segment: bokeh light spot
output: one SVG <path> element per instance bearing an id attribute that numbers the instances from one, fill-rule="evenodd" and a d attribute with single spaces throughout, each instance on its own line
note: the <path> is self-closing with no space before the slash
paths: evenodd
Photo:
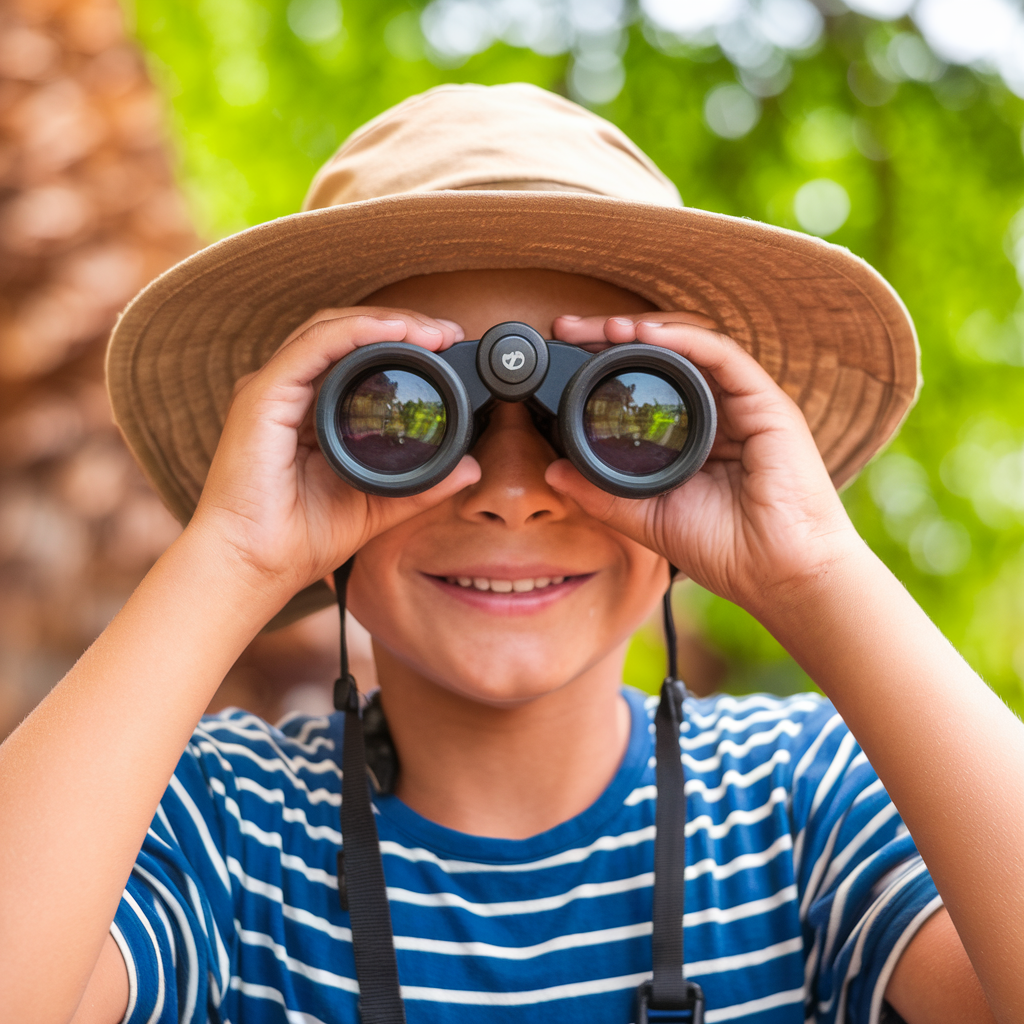
<path id="1" fill-rule="evenodd" d="M 334 38 L 342 29 L 342 9 L 337 0 L 292 0 L 287 9 L 287 18 L 289 26 L 298 38 L 309 44 L 322 43 Z"/>
<path id="2" fill-rule="evenodd" d="M 739 84 L 724 84 L 715 87 L 708 92 L 704 104 L 704 117 L 709 128 L 722 138 L 735 139 L 747 135 L 760 119 L 760 103 Z"/>
<path id="3" fill-rule="evenodd" d="M 849 215 L 851 207 L 849 196 L 845 189 L 835 181 L 827 178 L 819 178 L 806 183 L 797 192 L 794 199 L 794 213 L 799 224 L 807 232 L 824 237 L 831 235 L 845 223 Z"/>

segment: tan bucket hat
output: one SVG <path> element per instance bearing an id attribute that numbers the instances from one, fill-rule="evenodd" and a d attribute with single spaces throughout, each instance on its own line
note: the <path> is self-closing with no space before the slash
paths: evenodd
<path id="1" fill-rule="evenodd" d="M 683 207 L 676 188 L 620 130 L 582 107 L 529 84 L 445 85 L 406 100 L 354 132 L 315 177 L 301 212 L 232 235 L 183 261 L 152 282 L 126 308 L 113 332 L 107 355 L 107 381 L 115 418 L 133 453 L 168 508 L 184 525 L 195 509 L 221 430 L 236 379 L 262 365 L 294 327 L 323 306 L 350 306 L 387 284 L 424 273 L 473 269 L 541 268 L 588 275 L 636 292 L 660 308 L 701 312 L 748 349 L 800 406 L 837 487 L 850 480 L 893 435 L 915 399 L 919 387 L 918 350 L 913 324 L 898 295 L 874 269 L 847 250 L 810 236 L 748 220 Z M 330 591 L 319 583 L 295 597 L 272 624 L 281 625 L 330 603 Z"/>

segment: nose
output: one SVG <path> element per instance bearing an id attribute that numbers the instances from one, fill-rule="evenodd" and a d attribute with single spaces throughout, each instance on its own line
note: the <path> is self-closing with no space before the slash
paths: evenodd
<path id="1" fill-rule="evenodd" d="M 520 403 L 499 402 L 492 412 L 487 427 L 471 452 L 480 464 L 482 473 L 480 480 L 460 494 L 460 516 L 474 522 L 499 522 L 512 529 L 518 529 L 539 521 L 561 519 L 569 513 L 568 501 L 547 485 L 544 476 L 546 467 L 558 457 L 546 440 L 536 429 L 526 408 Z"/>

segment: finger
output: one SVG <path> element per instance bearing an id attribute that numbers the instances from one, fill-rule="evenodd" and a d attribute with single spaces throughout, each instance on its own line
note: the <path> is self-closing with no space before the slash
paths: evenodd
<path id="1" fill-rule="evenodd" d="M 693 324 L 652 319 L 638 320 L 635 326 L 637 340 L 669 349 L 687 358 L 713 379 L 725 395 L 752 395 L 772 390 L 784 394 L 767 371 L 739 344 L 725 335 Z"/>
<path id="2" fill-rule="evenodd" d="M 363 315 L 353 315 L 347 317 L 317 321 L 300 336 L 272 356 L 236 393 L 225 430 L 235 416 L 254 417 L 283 426 L 299 428 L 315 397 L 314 381 L 342 358 L 361 346 L 375 342 L 405 340 L 409 332 L 408 322 L 403 319 L 384 319 Z"/>
<path id="3" fill-rule="evenodd" d="M 447 343 L 444 347 L 448 347 L 448 344 L 453 344 L 465 340 L 465 331 L 458 323 L 444 318 L 437 318 L 435 322 L 442 326 L 451 329 L 453 336 L 451 342 Z"/>
<path id="4" fill-rule="evenodd" d="M 707 462 L 733 462 L 738 461 L 742 458 L 743 450 L 743 442 L 726 435 L 721 428 L 721 422 L 708 456 Z"/>
<path id="5" fill-rule="evenodd" d="M 273 381 L 285 386 L 291 385 L 306 386 L 335 363 L 356 349 L 374 343 L 389 341 L 404 341 L 429 350 L 438 350 L 443 339 L 441 329 L 421 323 L 413 317 L 389 310 L 387 318 L 367 312 L 352 311 L 346 315 L 317 321 L 268 360 L 257 376 L 263 382 Z"/>
<path id="6" fill-rule="evenodd" d="M 384 320 L 369 316 L 352 316 L 318 321 L 285 347 L 279 349 L 239 390 L 235 400 L 249 401 L 271 399 L 277 402 L 301 402 L 307 406 L 312 399 L 313 381 L 341 359 L 362 345 L 377 342 L 404 340 L 408 330 L 406 322 L 400 319 Z"/>
<path id="7" fill-rule="evenodd" d="M 552 326 L 553 339 L 576 344 L 581 344 L 607 341 L 604 331 L 605 316 L 592 316 L 562 315 L 554 319 Z"/>
<path id="8" fill-rule="evenodd" d="M 368 533 L 363 543 L 380 533 L 414 516 L 437 506 L 466 487 L 479 482 L 482 470 L 476 459 L 467 454 L 444 479 L 426 491 L 405 498 L 389 498 L 377 496 L 368 496 Z"/>
<path id="9" fill-rule="evenodd" d="M 258 371 L 253 371 L 236 379 L 232 391 L 232 399 L 249 383 Z"/>
<path id="10" fill-rule="evenodd" d="M 413 310 L 399 308 L 368 306 L 357 306 L 344 308 L 328 308 L 319 310 L 291 332 L 279 347 L 277 352 L 289 345 L 316 325 L 327 321 L 344 319 L 357 315 L 375 316 L 381 319 L 402 319 L 407 321 L 413 329 L 410 336 L 405 339 L 417 344 L 422 343 L 421 334 L 426 338 L 426 347 L 436 350 L 443 349 L 465 338 L 464 329 L 457 323 L 450 320 L 430 317 Z M 437 346 L 438 335 L 441 340 Z M 417 324 L 422 330 L 416 330 Z"/>
<path id="11" fill-rule="evenodd" d="M 616 343 L 636 341 L 635 326 L 637 322 L 648 319 L 664 322 L 674 322 L 687 323 L 711 329 L 716 327 L 715 322 L 700 314 L 686 311 L 650 311 L 642 313 L 617 315 L 610 317 L 604 314 L 588 316 L 564 315 L 556 318 L 552 325 L 555 339 L 572 343 L 581 344 L 608 341 Z"/>
<path id="12" fill-rule="evenodd" d="M 439 351 L 466 339 L 466 333 L 457 322 L 435 316 L 430 316 L 415 309 L 407 309 L 389 306 L 357 306 L 349 311 L 359 313 L 367 311 L 386 318 L 396 315 L 408 320 L 414 330 L 411 336 L 405 340 L 420 344 L 415 327 L 419 326 L 430 341 L 427 347 L 434 351 Z M 433 343 L 436 331 L 440 331 L 441 342 L 435 347 Z"/>
<path id="13" fill-rule="evenodd" d="M 608 318 L 604 315 L 587 317 L 567 315 L 556 318 L 553 324 L 552 334 L 555 339 L 576 345 L 591 353 L 596 354 L 611 347 L 613 342 L 608 339 L 604 326 Z M 621 340 L 633 340 L 632 335 Z"/>
<path id="14" fill-rule="evenodd" d="M 280 348 L 235 394 L 244 403 L 272 402 L 273 412 L 261 411 L 283 426 L 296 427 L 301 425 L 313 402 L 315 381 L 340 359 L 362 346 L 383 341 L 405 341 L 435 352 L 455 341 L 461 328 L 449 322 L 442 327 L 414 312 L 380 307 L 355 307 L 347 310 L 322 311 L 309 321 L 305 329 Z"/>
<path id="15" fill-rule="evenodd" d="M 735 396 L 756 396 L 759 400 L 767 400 L 774 410 L 799 415 L 797 408 L 759 363 L 737 343 L 727 336 L 711 329 L 712 321 L 699 314 L 683 311 L 658 311 L 609 317 L 593 316 L 589 317 L 563 316 L 555 321 L 556 336 L 594 351 L 598 347 L 593 339 L 603 335 L 607 343 L 617 344 L 639 341 L 667 348 L 689 358 L 704 374 L 720 406 Z"/>
<path id="16" fill-rule="evenodd" d="M 653 499 L 624 499 L 610 494 L 590 482 L 566 459 L 560 459 L 550 463 L 545 472 L 545 480 L 554 489 L 574 501 L 590 516 L 646 546 L 651 547 L 650 517 L 653 507 Z"/>

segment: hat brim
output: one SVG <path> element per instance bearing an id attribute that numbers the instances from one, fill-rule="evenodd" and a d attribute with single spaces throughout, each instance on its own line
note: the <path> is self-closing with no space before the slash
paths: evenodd
<path id="1" fill-rule="evenodd" d="M 108 386 L 115 419 L 129 446 L 163 501 L 179 521 L 187 524 L 198 502 L 237 379 L 262 365 L 292 329 L 320 308 L 350 306 L 383 286 L 415 275 L 471 269 L 549 268 L 598 278 L 639 294 L 659 308 L 702 312 L 751 352 L 801 408 L 836 487 L 848 482 L 889 441 L 915 400 L 919 386 L 919 354 L 913 323 L 898 295 L 874 269 L 847 250 L 814 237 L 752 221 L 698 210 L 637 203 L 584 193 L 460 190 L 401 194 L 292 215 L 238 233 L 200 251 L 159 276 L 130 303 L 114 329 L 107 354 Z M 272 623 L 279 626 L 327 605 L 333 596 L 319 583 L 295 596 Z"/>

